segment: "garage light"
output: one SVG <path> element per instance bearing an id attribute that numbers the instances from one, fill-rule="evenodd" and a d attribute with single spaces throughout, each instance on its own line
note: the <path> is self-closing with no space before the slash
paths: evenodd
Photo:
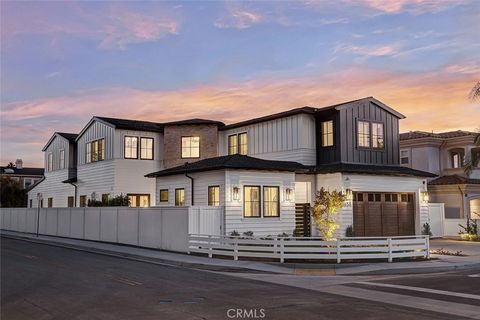
<path id="1" fill-rule="evenodd" d="M 286 188 L 285 193 L 285 197 L 286 201 L 290 202 L 292 200 L 292 196 L 293 190 L 290 188 Z"/>
<path id="2" fill-rule="evenodd" d="M 352 201 L 353 199 L 353 193 L 351 189 L 347 188 L 345 191 L 346 199 L 348 201 Z"/>
<path id="3" fill-rule="evenodd" d="M 427 191 L 423 191 L 422 193 L 421 191 L 421 199 L 423 203 L 428 203 L 429 201 L 429 195 Z"/>

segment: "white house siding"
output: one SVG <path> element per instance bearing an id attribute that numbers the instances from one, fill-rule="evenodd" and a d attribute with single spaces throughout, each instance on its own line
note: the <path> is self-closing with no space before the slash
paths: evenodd
<path id="1" fill-rule="evenodd" d="M 292 234 L 295 227 L 295 201 L 288 202 L 284 200 L 286 188 L 294 188 L 295 182 L 295 174 L 287 172 L 254 171 L 252 170 L 226 170 L 226 177 L 225 210 L 225 230 L 227 234 L 235 230 L 241 233 L 248 231 L 253 231 L 255 235 L 261 236 L 272 235 L 277 235 L 283 233 Z M 280 200 L 280 218 L 243 218 L 243 185 L 279 186 Z M 240 187 L 240 200 L 233 200 L 233 187 Z"/>
<path id="2" fill-rule="evenodd" d="M 312 116 L 302 114 L 263 122 L 219 132 L 219 154 L 224 155 L 228 154 L 228 136 L 232 134 L 246 132 L 248 133 L 248 155 L 255 157 L 272 160 L 296 161 L 308 165 L 314 165 L 316 161 L 315 120 Z"/>
<path id="3" fill-rule="evenodd" d="M 318 191 L 322 186 L 328 190 L 344 190 L 348 188 L 355 192 L 370 192 L 415 193 L 415 201 L 416 205 L 415 216 L 415 232 L 420 235 L 422 225 L 428 221 L 428 205 L 421 203 L 420 192 L 427 189 L 423 178 L 415 177 L 382 176 L 376 175 L 345 174 L 339 173 L 334 174 L 318 174 L 316 185 Z M 351 204 L 346 204 L 339 214 L 339 220 L 340 228 L 337 232 L 337 236 L 344 236 L 346 228 L 353 224 L 353 208 Z"/>
<path id="4" fill-rule="evenodd" d="M 115 190 L 114 191 L 115 169 L 115 160 L 105 160 L 97 162 L 82 165 L 77 167 L 77 180 L 78 190 L 77 195 L 78 197 L 77 202 L 77 207 L 79 204 L 79 197 L 84 195 L 90 200 L 92 192 L 96 192 L 96 199 L 101 200 L 102 193 L 110 193 L 113 197 Z"/>
<path id="5" fill-rule="evenodd" d="M 114 142 L 115 130 L 113 126 L 97 121 L 93 121 L 87 130 L 78 138 L 77 145 L 77 149 L 78 159 L 77 163 L 79 167 L 82 165 L 86 164 L 86 143 L 99 139 L 105 138 L 105 160 L 113 159 L 114 147 Z"/>
<path id="6" fill-rule="evenodd" d="M 45 179 L 39 184 L 34 188 L 28 192 L 28 205 L 30 204 L 30 200 L 32 200 L 32 207 L 38 207 L 37 193 L 41 193 L 43 197 L 43 207 L 48 207 L 48 198 L 53 198 L 53 207 L 67 207 L 68 203 L 68 196 L 75 196 L 74 187 L 68 184 L 63 183 L 61 182 L 67 179 L 67 169 L 64 170 L 61 170 L 49 172 L 45 172 Z"/>
<path id="7" fill-rule="evenodd" d="M 58 135 L 51 141 L 51 142 L 47 149 L 44 152 L 44 166 L 47 171 L 48 167 L 47 162 L 48 154 L 52 153 L 53 163 L 53 171 L 59 170 L 67 172 L 67 168 L 70 162 L 70 154 L 69 141 L 66 139 Z M 60 169 L 60 151 L 65 149 L 65 169 Z"/>
<path id="8" fill-rule="evenodd" d="M 156 206 L 175 206 L 175 188 L 185 188 L 185 206 L 191 206 L 191 181 L 184 174 L 171 176 L 161 177 L 156 178 Z M 214 170 L 216 171 L 211 171 L 196 173 L 192 173 L 188 174 L 194 179 L 194 206 L 208 206 L 208 186 L 220 186 L 220 206 L 224 206 L 225 190 L 225 170 Z M 169 202 L 160 202 L 159 194 L 161 189 L 168 189 L 169 193 Z M 155 181 L 155 179 L 151 179 L 150 180 Z"/>

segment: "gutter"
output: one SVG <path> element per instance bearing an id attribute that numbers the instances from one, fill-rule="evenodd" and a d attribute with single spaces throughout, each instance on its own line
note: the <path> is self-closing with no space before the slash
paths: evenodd
<path id="1" fill-rule="evenodd" d="M 185 171 L 184 175 L 191 180 L 191 206 L 194 206 L 194 178 L 189 175 L 187 175 L 189 174 Z"/>
<path id="2" fill-rule="evenodd" d="M 71 185 L 74 186 L 74 207 L 77 207 L 77 186 L 79 185 L 77 185 L 72 182 L 67 182 Z"/>

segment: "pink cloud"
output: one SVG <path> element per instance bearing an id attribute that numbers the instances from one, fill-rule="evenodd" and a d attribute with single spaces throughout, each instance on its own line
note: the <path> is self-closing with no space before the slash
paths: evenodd
<path id="1" fill-rule="evenodd" d="M 362 56 L 372 57 L 389 56 L 398 53 L 398 45 L 394 44 L 395 45 L 375 46 L 357 46 L 349 44 L 347 45 L 339 45 L 334 49 L 334 53 L 338 52 L 342 52 L 351 53 Z"/>
<path id="2" fill-rule="evenodd" d="M 226 13 L 221 17 L 214 22 L 214 26 L 218 28 L 230 28 L 245 29 L 251 27 L 251 26 L 260 22 L 262 17 L 259 13 L 255 12 L 251 9 L 241 8 L 237 4 L 230 2 L 226 2 Z"/>

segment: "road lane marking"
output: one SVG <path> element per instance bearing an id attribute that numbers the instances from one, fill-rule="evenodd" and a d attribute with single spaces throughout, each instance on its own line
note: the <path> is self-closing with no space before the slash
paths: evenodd
<path id="1" fill-rule="evenodd" d="M 480 277 L 480 274 L 471 274 L 473 275 L 468 275 L 468 277 L 470 277 L 475 278 Z"/>
<path id="2" fill-rule="evenodd" d="M 414 287 L 401 285 L 387 284 L 383 283 L 367 282 L 354 282 L 358 284 L 359 284 L 375 286 L 393 288 L 402 289 L 421 292 L 437 294 L 446 295 L 465 298 L 471 299 L 480 300 L 480 295 L 471 294 L 463 293 L 448 291 L 432 289 L 425 288 L 419 287 Z"/>

